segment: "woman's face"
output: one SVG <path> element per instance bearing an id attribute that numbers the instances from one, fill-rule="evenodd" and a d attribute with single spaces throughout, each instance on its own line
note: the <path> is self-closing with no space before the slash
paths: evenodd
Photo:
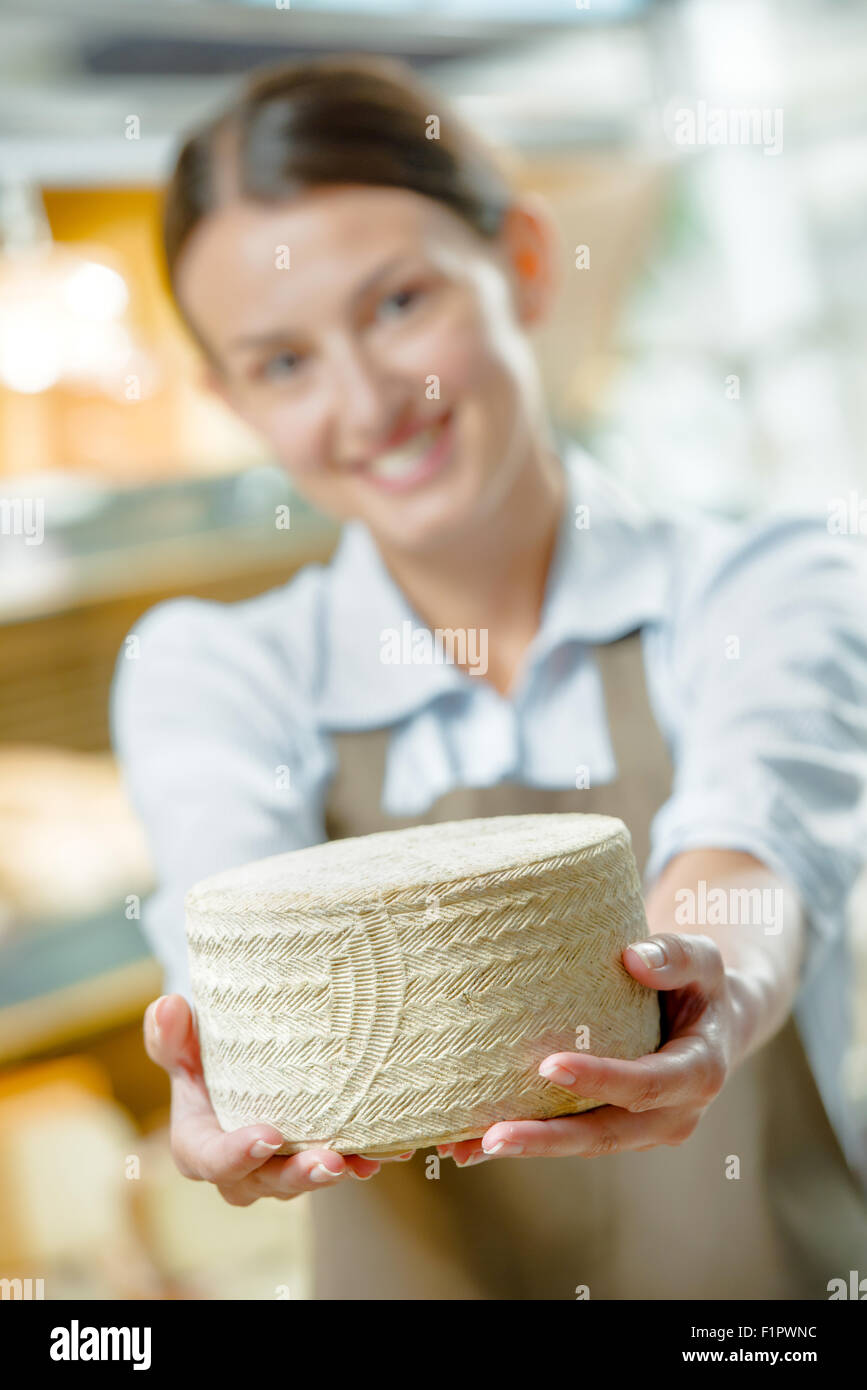
<path id="1" fill-rule="evenodd" d="M 210 383 L 268 443 L 305 498 L 336 519 L 361 518 L 384 546 L 416 550 L 464 541 L 493 513 L 537 445 L 541 403 L 537 371 L 526 330 L 543 312 L 550 296 L 554 233 L 543 212 L 526 202 L 516 203 L 497 242 L 487 242 L 444 205 L 404 189 L 341 185 L 314 189 L 284 205 L 230 201 L 201 222 L 186 245 L 176 272 L 179 300 L 211 358 Z"/>

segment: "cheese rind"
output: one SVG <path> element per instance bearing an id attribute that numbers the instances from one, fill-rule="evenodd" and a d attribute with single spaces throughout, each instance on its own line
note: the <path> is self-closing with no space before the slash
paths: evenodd
<path id="1" fill-rule="evenodd" d="M 655 1050 L 660 1038 L 658 995 L 635 982 L 620 960 L 623 947 L 648 933 L 640 883 L 627 828 L 618 819 L 573 813 L 448 822 L 333 841 L 226 871 L 195 886 L 186 897 L 190 967 L 206 1083 L 220 1124 L 226 1131 L 265 1120 L 281 1131 L 284 1154 L 318 1146 L 379 1156 L 478 1136 L 499 1119 L 544 1118 L 596 1106 L 539 1077 L 537 1064 L 551 1052 L 586 1050 L 598 1055 L 633 1058 Z"/>

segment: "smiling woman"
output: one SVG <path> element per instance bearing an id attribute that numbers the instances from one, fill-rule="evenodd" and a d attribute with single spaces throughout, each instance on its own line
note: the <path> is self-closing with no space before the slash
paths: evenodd
<path id="1" fill-rule="evenodd" d="M 168 970 L 170 992 L 147 1011 L 146 1047 L 173 1078 L 172 1146 L 182 1173 L 211 1181 L 233 1206 L 332 1187 L 315 1200 L 317 1293 L 336 1298 L 571 1298 L 578 1287 L 594 1298 L 825 1298 L 829 1279 L 857 1265 L 867 1245 L 867 1212 L 840 1144 L 846 1110 L 836 1086 L 849 1018 L 845 902 L 865 853 L 867 658 L 864 552 L 802 518 L 738 527 L 649 517 L 548 421 L 531 339 L 558 291 L 559 241 L 542 200 L 513 193 L 496 160 L 411 71 L 396 63 L 352 58 L 302 63 L 253 80 L 229 110 L 185 144 L 167 195 L 166 244 L 175 297 L 204 351 L 210 385 L 262 436 L 309 501 L 346 524 L 334 559 L 245 604 L 162 604 L 139 625 L 141 661 L 119 661 L 114 700 L 114 736 L 161 880 L 144 925 Z M 644 870 L 649 934 L 607 960 L 613 977 L 659 992 L 663 1046 L 637 1059 L 597 1055 L 580 1044 L 581 1018 L 539 1023 L 543 1054 L 522 1057 L 526 1094 L 558 1088 L 595 1105 L 586 1113 L 486 1115 L 483 1135 L 421 1122 L 415 1135 L 459 1133 L 423 1162 L 393 1162 L 324 1147 L 283 1156 L 281 1132 L 265 1120 L 223 1132 L 210 1102 L 195 1019 L 183 921 L 185 892 L 223 870 L 326 841 L 421 824 L 551 812 L 591 813 L 623 820 Z M 245 1006 L 222 1011 L 220 1040 L 230 1062 L 248 1045 L 263 1062 L 254 1102 L 283 1081 L 273 1055 L 287 982 L 256 975 L 283 907 L 255 925 L 256 870 L 248 917 L 230 912 L 247 963 L 229 975 Z M 406 959 L 406 1008 L 413 1018 L 513 1015 L 515 991 L 475 965 L 460 942 L 448 945 L 453 983 L 430 999 L 416 952 Z M 461 1069 L 442 1028 L 395 1063 L 422 1111 L 440 1065 Z M 316 984 L 296 1005 L 322 1045 L 321 1084 L 347 1046 L 342 1006 L 326 1039 L 316 1031 L 324 997 Z M 534 911 L 509 921 L 522 949 L 497 936 L 495 955 L 506 976 L 545 923 Z M 370 898 L 386 922 L 406 911 L 406 894 L 377 878 Z M 482 1029 L 468 1029 L 473 1078 L 497 1071 Z M 710 912 L 718 896 L 773 906 L 773 918 Z M 418 910 L 423 943 L 438 940 L 437 893 Z M 206 999 L 215 991 L 214 961 L 204 946 L 196 980 Z M 287 910 L 303 957 L 318 923 Z M 295 1089 L 313 1094 L 312 1056 L 304 1047 Z M 418 631 L 449 636 L 450 658 L 442 660 Z M 452 869 L 470 852 L 458 829 Z M 362 1097 L 375 1085 L 375 1067 L 358 1078 Z M 576 898 L 558 898 L 567 929 Z M 820 1098 L 801 1040 L 823 1080 Z M 698 908 L 681 923 L 683 896 Z"/>
<path id="2" fill-rule="evenodd" d="M 418 547 L 451 550 L 496 508 L 510 473 L 525 493 L 524 525 L 550 530 L 560 492 L 547 454 L 539 383 L 526 335 L 554 288 L 556 240 L 542 205 L 516 201 L 494 155 L 443 106 L 438 95 L 388 60 L 329 60 L 267 75 L 252 82 L 238 103 L 183 148 L 166 202 L 165 239 L 172 284 L 187 320 L 208 356 L 211 385 L 265 438 L 307 498 L 333 515 L 363 517 L 395 564 Z"/>

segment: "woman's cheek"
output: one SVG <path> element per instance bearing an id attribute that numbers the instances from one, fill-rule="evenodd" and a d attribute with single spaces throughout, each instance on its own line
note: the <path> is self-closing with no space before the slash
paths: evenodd
<path id="1" fill-rule="evenodd" d="M 271 448 L 285 470 L 301 484 L 314 481 L 324 470 L 326 458 L 324 432 L 314 419 L 308 418 L 306 411 L 295 404 L 280 403 L 271 408 L 263 422 L 263 432 Z"/>
<path id="2" fill-rule="evenodd" d="M 488 379 L 497 366 L 497 360 L 479 317 L 472 309 L 460 306 L 417 335 L 412 343 L 404 345 L 402 353 L 403 371 L 408 367 L 426 387 L 431 376 L 438 378 L 440 400 L 450 402 Z"/>

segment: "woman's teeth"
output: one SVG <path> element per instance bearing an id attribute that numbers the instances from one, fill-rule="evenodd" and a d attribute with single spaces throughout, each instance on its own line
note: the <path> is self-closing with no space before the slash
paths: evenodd
<path id="1" fill-rule="evenodd" d="M 368 465 L 368 471 L 376 476 L 386 479 L 398 479 L 410 475 L 433 445 L 443 426 L 443 421 L 438 424 L 418 433 L 404 444 L 382 454 L 374 461 Z"/>

